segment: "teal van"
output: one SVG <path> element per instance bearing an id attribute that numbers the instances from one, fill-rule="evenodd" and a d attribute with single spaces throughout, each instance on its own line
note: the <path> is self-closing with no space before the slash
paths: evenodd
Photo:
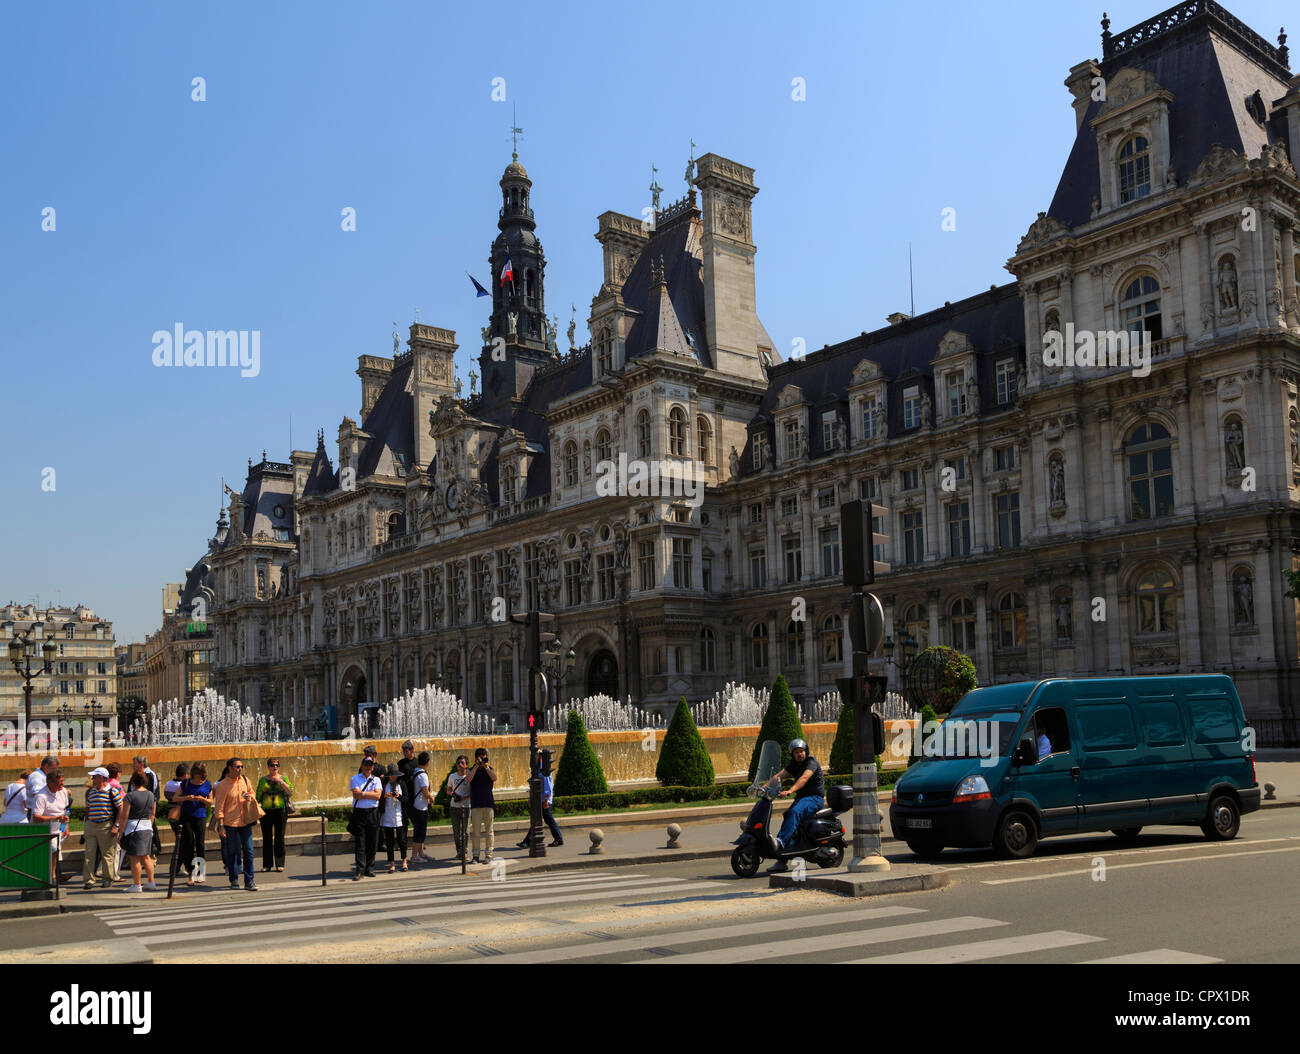
<path id="1" fill-rule="evenodd" d="M 993 847 L 1003 855 L 1028 858 L 1043 837 L 1108 830 L 1130 844 L 1145 825 L 1198 825 L 1211 841 L 1235 838 L 1242 814 L 1260 809 L 1260 791 L 1255 774 L 1253 744 L 1233 681 L 1223 674 L 1082 679 L 1050 679 L 985 687 L 969 692 L 918 752 L 923 757 L 895 784 L 890 812 L 891 829 L 917 856 L 932 857 L 947 847 Z"/>

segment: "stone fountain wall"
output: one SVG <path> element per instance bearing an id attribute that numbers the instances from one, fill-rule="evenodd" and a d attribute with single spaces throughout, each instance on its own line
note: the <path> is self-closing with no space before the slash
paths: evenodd
<path id="1" fill-rule="evenodd" d="M 283 775 L 295 786 L 295 804 L 350 802 L 349 781 L 358 770 L 362 745 L 374 743 L 384 764 L 394 763 L 401 758 L 400 739 L 349 742 L 338 740 L 300 742 L 167 746 L 103 749 L 101 762 L 65 752 L 60 763 L 71 786 L 80 788 L 93 765 L 115 760 L 122 765 L 124 785 L 132 772 L 131 760 L 138 752 L 147 755 L 150 767 L 164 782 L 172 778 L 176 763 L 204 761 L 210 779 L 215 783 L 230 756 L 244 758 L 246 772 L 253 781 L 266 772 L 265 758 L 281 758 Z M 498 775 L 498 791 L 525 790 L 528 772 L 529 739 L 527 735 L 496 735 L 458 738 L 413 738 L 417 751 L 428 750 L 432 756 L 429 770 L 435 782 L 444 778 L 461 752 L 472 760 L 475 747 L 486 746 Z M 597 731 L 588 734 L 611 787 L 653 780 L 665 730 Z M 700 731 L 718 777 L 746 775 L 759 726 L 703 727 Z M 827 764 L 836 729 L 835 723 L 804 724 L 804 734 L 815 757 Z M 9 784 L 20 769 L 38 766 L 41 755 L 1 755 L 0 786 Z M 565 738 L 563 733 L 539 735 L 539 744 L 552 750 L 558 765 Z M 904 721 L 888 721 L 886 739 L 891 745 L 898 729 L 910 725 Z M 886 754 L 884 764 L 906 764 L 907 751 L 900 757 Z M 74 804 L 81 803 L 80 791 L 73 793 Z"/>

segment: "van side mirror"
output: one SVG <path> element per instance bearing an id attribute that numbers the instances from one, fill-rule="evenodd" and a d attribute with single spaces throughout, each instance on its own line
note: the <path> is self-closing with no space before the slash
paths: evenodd
<path id="1" fill-rule="evenodd" d="M 1026 737 L 1020 741 L 1013 755 L 1013 763 L 1017 765 L 1032 765 L 1038 762 L 1037 748 L 1032 739 Z"/>

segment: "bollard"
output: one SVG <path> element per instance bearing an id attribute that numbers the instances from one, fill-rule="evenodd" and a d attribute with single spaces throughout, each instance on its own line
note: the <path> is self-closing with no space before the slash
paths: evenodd
<path id="1" fill-rule="evenodd" d="M 678 824 L 674 822 L 667 826 L 668 842 L 666 848 L 673 849 L 681 848 L 679 840 L 683 828 Z"/>
<path id="2" fill-rule="evenodd" d="M 1265 782 L 1264 787 L 1265 793 L 1264 800 L 1276 800 L 1276 785 L 1270 782 Z"/>
<path id="3" fill-rule="evenodd" d="M 589 832 L 589 837 L 592 844 L 589 850 L 589 854 L 594 855 L 603 853 L 604 851 L 602 844 L 604 839 L 603 831 L 599 829 L 594 829 Z"/>
<path id="4" fill-rule="evenodd" d="M 326 819 L 324 812 L 320 813 L 321 829 L 321 878 L 322 886 L 327 885 L 327 842 Z"/>

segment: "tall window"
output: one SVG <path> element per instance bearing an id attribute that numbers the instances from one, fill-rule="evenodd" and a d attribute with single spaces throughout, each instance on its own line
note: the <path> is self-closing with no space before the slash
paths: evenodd
<path id="1" fill-rule="evenodd" d="M 1162 322 L 1160 285 L 1152 275 L 1142 275 L 1131 282 L 1125 289 L 1121 303 L 1122 316 L 1126 330 L 1136 335 L 1144 330 L 1149 334 L 1151 342 L 1162 338 Z"/>
<path id="2" fill-rule="evenodd" d="M 506 463 L 502 468 L 501 476 L 502 504 L 507 505 L 516 502 L 516 471 L 514 466 Z"/>
<path id="3" fill-rule="evenodd" d="M 576 443 L 571 441 L 565 444 L 564 453 L 564 470 L 566 486 L 575 486 L 578 482 L 578 449 Z"/>
<path id="4" fill-rule="evenodd" d="M 921 402 L 919 386 L 911 386 L 904 390 L 903 397 L 903 427 L 907 429 L 918 427 L 921 423 Z"/>
<path id="5" fill-rule="evenodd" d="M 947 375 L 948 411 L 948 416 L 955 417 L 964 415 L 967 411 L 966 379 L 964 371 L 958 371 Z"/>
<path id="6" fill-rule="evenodd" d="M 680 457 L 686 457 L 686 416 L 680 407 L 674 407 L 669 414 L 669 452 L 671 456 Z"/>
<path id="7" fill-rule="evenodd" d="M 1014 548 L 1020 545 L 1020 530 L 1019 497 L 1018 491 L 996 495 L 995 500 L 997 543 L 1000 548 Z"/>
<path id="8" fill-rule="evenodd" d="M 838 526 L 831 526 L 820 530 L 820 541 L 822 564 L 822 574 L 826 577 L 838 576 L 841 571 L 840 538 Z"/>
<path id="9" fill-rule="evenodd" d="M 785 577 L 785 582 L 795 582 L 800 580 L 802 576 L 802 551 L 801 534 L 787 535 L 783 540 L 783 554 Z"/>
<path id="10" fill-rule="evenodd" d="M 697 438 L 698 458 L 705 466 L 714 464 L 713 455 L 712 429 L 708 419 L 703 416 L 697 416 Z"/>
<path id="11" fill-rule="evenodd" d="M 607 429 L 602 428 L 598 430 L 596 437 L 596 444 L 597 462 L 603 462 L 612 461 L 612 451 L 610 435 Z"/>
<path id="12" fill-rule="evenodd" d="M 879 405 L 877 396 L 873 395 L 862 398 L 860 402 L 860 409 L 862 425 L 862 434 L 865 439 L 870 440 L 876 438 L 878 431 L 878 417 Z"/>
<path id="13" fill-rule="evenodd" d="M 929 627 L 928 614 L 924 604 L 912 604 L 904 610 L 904 632 L 917 641 L 920 650 L 929 646 Z"/>
<path id="14" fill-rule="evenodd" d="M 653 540 L 639 542 L 639 556 L 638 561 L 641 590 L 652 590 L 658 586 L 656 570 L 655 544 Z"/>
<path id="15" fill-rule="evenodd" d="M 904 563 L 909 565 L 919 563 L 923 560 L 924 552 L 924 516 L 922 510 L 915 510 L 902 513 L 902 521 L 904 548 Z"/>
<path id="16" fill-rule="evenodd" d="M 526 604 L 529 610 L 537 610 L 539 606 L 540 555 L 539 548 L 535 543 L 528 543 L 525 547 L 525 554 L 524 571 Z"/>
<path id="17" fill-rule="evenodd" d="M 833 411 L 829 411 L 822 414 L 822 444 L 823 450 L 829 452 L 838 448 L 838 421 L 837 414 Z"/>
<path id="18" fill-rule="evenodd" d="M 1120 203 L 1125 204 L 1149 195 L 1151 191 L 1150 158 L 1147 140 L 1139 135 L 1126 140 L 1119 153 L 1119 179 Z"/>
<path id="19" fill-rule="evenodd" d="M 600 375 L 608 375 L 612 369 L 612 341 L 610 331 L 607 327 L 601 330 L 597 343 L 598 366 Z"/>
<path id="20" fill-rule="evenodd" d="M 944 468 L 952 470 L 954 481 L 964 481 L 967 477 L 967 462 L 964 456 L 954 458 L 945 459 L 943 463 Z"/>
<path id="21" fill-rule="evenodd" d="M 1136 587 L 1138 622 L 1137 631 L 1144 634 L 1173 633 L 1176 627 L 1174 580 L 1164 569 L 1152 569 L 1140 578 Z"/>
<path id="22" fill-rule="evenodd" d="M 706 626 L 701 631 L 700 641 L 701 645 L 701 671 L 705 673 L 713 673 L 716 669 L 716 638 L 713 630 Z"/>
<path id="23" fill-rule="evenodd" d="M 566 603 L 568 607 L 578 607 L 581 603 L 581 560 L 566 560 L 564 569 L 565 573 Z"/>
<path id="24" fill-rule="evenodd" d="M 1027 610 L 1023 595 L 1016 592 L 1009 592 L 1003 596 L 999 602 L 998 609 L 999 648 L 1017 648 L 1024 647 L 1026 642 Z"/>
<path id="25" fill-rule="evenodd" d="M 637 419 L 638 448 L 639 452 L 638 456 L 642 458 L 648 458 L 652 456 L 651 420 L 648 411 L 643 409 L 639 413 Z"/>
<path id="26" fill-rule="evenodd" d="M 713 563 L 712 558 L 705 555 L 702 559 L 702 590 L 706 593 L 712 593 L 712 569 Z"/>
<path id="27" fill-rule="evenodd" d="M 1013 402 L 1016 392 L 1016 375 L 1015 360 L 1008 358 L 996 363 L 995 372 L 997 401 L 999 405 L 1005 405 Z"/>
<path id="28" fill-rule="evenodd" d="M 674 588 L 681 589 L 692 589 L 692 544 L 690 539 L 674 537 L 672 541 L 672 571 Z"/>
<path id="29" fill-rule="evenodd" d="M 952 502 L 946 506 L 947 522 L 948 523 L 950 556 L 957 557 L 969 555 L 971 543 L 969 501 Z"/>
<path id="30" fill-rule="evenodd" d="M 484 602 L 484 588 L 489 566 L 487 557 L 471 560 L 471 605 L 474 622 L 483 622 L 486 617 Z"/>
<path id="31" fill-rule="evenodd" d="M 768 646 L 769 642 L 768 629 L 766 623 L 760 623 L 754 627 L 751 638 L 752 642 L 752 659 L 754 668 L 759 670 L 766 669 L 768 665 Z"/>
<path id="32" fill-rule="evenodd" d="M 784 422 L 783 426 L 784 448 L 784 459 L 788 461 L 797 457 L 799 452 L 798 432 L 799 426 L 797 420 L 791 419 Z"/>
<path id="33" fill-rule="evenodd" d="M 1125 447 L 1129 485 L 1130 519 L 1149 519 L 1173 515 L 1174 508 L 1172 472 L 1171 440 L 1167 430 L 1157 422 L 1145 422 L 1131 432 Z"/>
<path id="34" fill-rule="evenodd" d="M 975 609 L 973 601 L 967 598 L 961 598 L 953 602 L 950 611 L 950 646 L 967 654 L 973 654 L 975 649 Z"/>
<path id="35" fill-rule="evenodd" d="M 838 614 L 830 614 L 823 623 L 823 660 L 828 663 L 838 663 L 843 661 L 843 649 L 842 620 Z"/>
<path id="36" fill-rule="evenodd" d="M 766 551 L 764 547 L 753 547 L 749 551 L 751 587 L 757 589 L 766 588 Z"/>
<path id="37" fill-rule="evenodd" d="M 597 576 L 599 592 L 599 600 L 608 601 L 615 599 L 614 554 L 602 554 L 597 557 Z"/>
<path id="38" fill-rule="evenodd" d="M 1014 444 L 994 448 L 994 463 L 995 471 L 1008 471 L 1016 468 L 1016 454 Z"/>
<path id="39" fill-rule="evenodd" d="M 803 622 L 791 620 L 788 624 L 786 632 L 786 666 L 803 666 L 805 654 L 804 641 Z"/>
<path id="40" fill-rule="evenodd" d="M 919 467 L 914 467 L 900 470 L 900 490 L 906 491 L 919 489 L 921 485 L 920 471 Z"/>

